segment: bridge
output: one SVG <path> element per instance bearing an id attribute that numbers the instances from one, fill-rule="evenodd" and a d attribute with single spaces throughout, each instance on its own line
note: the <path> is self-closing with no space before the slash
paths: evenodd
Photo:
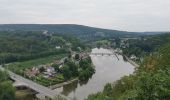
<path id="1" fill-rule="evenodd" d="M 6 70 L 9 74 L 10 78 L 17 82 L 20 82 L 24 84 L 22 85 L 26 85 L 26 87 L 30 88 L 35 91 L 37 92 L 42 96 L 51 98 L 52 100 L 56 98 L 58 96 L 56 95 L 61 95 L 63 97 L 67 98 L 67 100 L 69 100 L 66 96 L 62 95 L 59 93 L 56 92 L 58 91 L 51 90 L 51 89 L 36 83 L 30 80 L 25 78 L 10 71 L 5 69 L 0 65 L 0 70 L 4 70 L 2 71 Z"/>
<path id="2" fill-rule="evenodd" d="M 103 55 L 101 56 L 105 55 L 112 56 L 110 55 L 115 55 L 115 53 L 90 53 L 90 55 Z"/>
<path id="3" fill-rule="evenodd" d="M 111 56 L 112 55 L 116 56 L 116 57 L 119 61 L 119 58 L 117 54 L 113 51 L 106 53 L 90 53 L 90 55 L 102 55 L 102 56 L 106 55 Z"/>

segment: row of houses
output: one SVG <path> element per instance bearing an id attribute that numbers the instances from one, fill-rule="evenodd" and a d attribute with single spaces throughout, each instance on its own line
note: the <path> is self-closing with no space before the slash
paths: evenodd
<path id="1" fill-rule="evenodd" d="M 42 74 L 44 78 L 47 78 L 55 76 L 57 73 L 55 70 L 55 68 L 49 65 L 39 65 L 39 66 L 31 68 L 32 69 L 26 69 L 25 71 L 25 75 L 29 77 L 30 78 L 35 77 L 41 74 L 41 76 Z"/>

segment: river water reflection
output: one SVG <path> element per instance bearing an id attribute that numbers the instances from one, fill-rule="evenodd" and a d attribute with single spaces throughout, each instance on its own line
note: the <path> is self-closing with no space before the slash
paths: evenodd
<path id="1" fill-rule="evenodd" d="M 129 74 L 133 73 L 135 67 L 128 62 L 124 61 L 123 57 L 120 55 L 118 55 L 119 61 L 115 55 L 107 56 L 109 55 L 103 55 L 105 56 L 99 55 L 91 55 L 91 58 L 95 67 L 96 71 L 96 72 L 92 77 L 92 78 L 85 82 L 79 82 L 77 81 L 73 83 L 66 85 L 60 88 L 58 88 L 55 90 L 65 95 L 69 98 L 71 98 L 75 97 L 79 100 L 83 100 L 85 98 L 90 94 L 95 93 L 101 91 L 104 87 L 106 83 L 110 83 L 115 81 L 119 79 L 125 75 L 129 75 Z M 112 52 L 106 49 L 100 48 L 101 49 L 94 48 L 93 50 L 92 48 L 92 53 L 107 53 Z"/>

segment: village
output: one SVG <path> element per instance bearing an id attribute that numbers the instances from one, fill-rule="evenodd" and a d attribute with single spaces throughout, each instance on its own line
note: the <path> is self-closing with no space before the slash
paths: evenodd
<path id="1" fill-rule="evenodd" d="M 37 82 L 37 83 L 47 86 L 53 85 L 64 82 L 70 79 L 73 79 L 79 76 L 74 75 L 72 76 L 73 75 L 69 75 L 73 77 L 65 78 L 68 76 L 64 74 L 73 73 L 77 73 L 79 69 L 80 70 L 81 70 L 80 65 L 79 66 L 80 61 L 85 60 L 83 59 L 90 58 L 88 57 L 90 56 L 85 53 L 76 53 L 74 52 L 71 56 L 62 58 L 63 59 L 57 60 L 51 63 L 45 64 L 40 65 L 25 69 L 24 74 L 25 78 L 26 76 L 27 78 Z M 65 67 L 68 67 L 66 66 L 76 68 L 72 70 L 75 70 L 73 71 L 77 70 L 77 72 L 69 72 L 67 73 L 68 70 L 65 70 Z"/>
<path id="2" fill-rule="evenodd" d="M 55 70 L 55 68 L 50 65 L 40 65 L 36 67 L 34 67 L 31 69 L 26 69 L 25 73 L 27 77 L 28 75 L 29 78 L 34 77 L 38 76 L 36 75 L 42 74 L 44 78 L 48 78 L 53 77 L 58 74 L 57 73 Z"/>

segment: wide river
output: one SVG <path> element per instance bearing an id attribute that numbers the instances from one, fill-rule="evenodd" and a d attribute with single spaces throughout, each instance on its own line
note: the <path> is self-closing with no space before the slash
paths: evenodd
<path id="1" fill-rule="evenodd" d="M 91 58 L 95 67 L 96 71 L 93 75 L 88 81 L 84 82 L 79 82 L 77 81 L 73 83 L 66 85 L 60 88 L 57 88 L 56 91 L 58 91 L 68 97 L 68 98 L 72 98 L 76 97 L 77 99 L 78 100 L 82 100 L 86 98 L 89 94 L 96 93 L 103 90 L 104 87 L 106 83 L 112 83 L 117 80 L 126 75 L 132 74 L 134 71 L 134 66 L 129 63 L 130 62 L 125 61 L 121 55 L 118 55 L 118 59 L 115 55 L 108 56 L 110 55 L 91 55 Z M 92 53 L 111 53 L 111 51 L 107 49 L 99 48 L 101 49 L 94 48 L 93 50 L 92 48 Z"/>

